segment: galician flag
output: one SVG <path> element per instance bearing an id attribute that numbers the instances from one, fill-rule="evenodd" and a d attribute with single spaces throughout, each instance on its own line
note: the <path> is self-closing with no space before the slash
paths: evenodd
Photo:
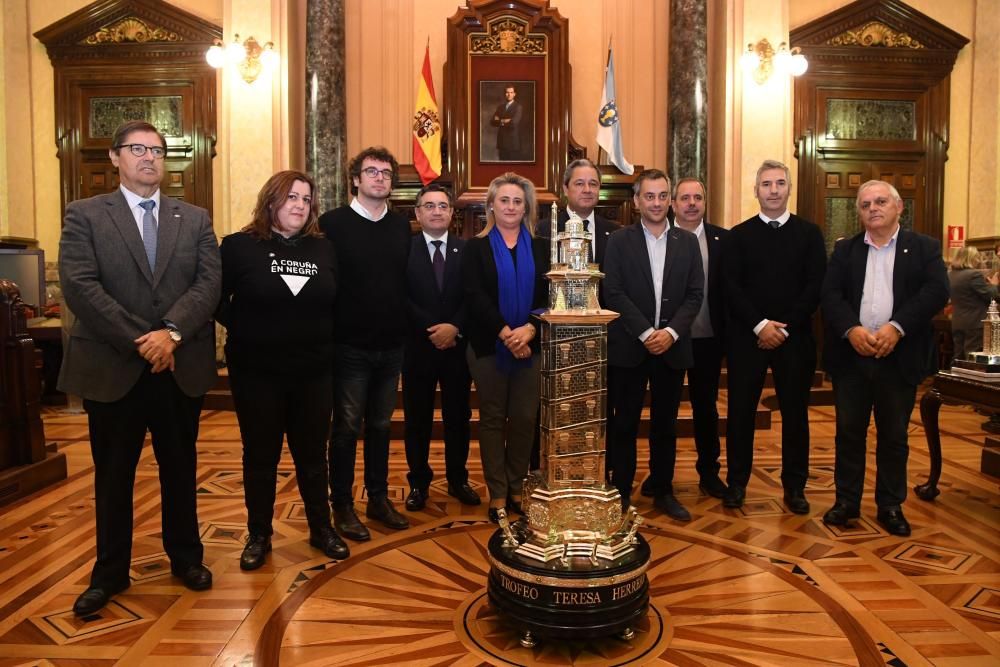
<path id="1" fill-rule="evenodd" d="M 429 45 L 428 43 L 419 81 L 413 120 L 413 162 L 423 184 L 427 185 L 441 174 L 441 123 L 434 88 L 429 57 Z"/>
<path id="2" fill-rule="evenodd" d="M 607 154 L 611 162 L 623 173 L 629 175 L 633 174 L 635 168 L 625 158 L 623 150 L 619 120 L 619 116 L 616 105 L 615 83 L 613 57 L 611 50 L 609 49 L 608 61 L 600 108 L 597 119 L 598 124 L 596 138 L 599 145 Z"/>

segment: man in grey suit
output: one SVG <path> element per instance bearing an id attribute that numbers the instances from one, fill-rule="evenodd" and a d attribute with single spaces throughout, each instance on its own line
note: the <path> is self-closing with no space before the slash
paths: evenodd
<path id="1" fill-rule="evenodd" d="M 218 245 L 206 210 L 163 196 L 158 189 L 164 172 L 165 138 L 151 124 L 131 120 L 116 129 L 108 155 L 120 174 L 120 190 L 68 204 L 60 244 L 60 279 L 67 305 L 77 318 L 66 342 L 58 389 L 84 398 L 95 474 L 97 556 L 88 589 L 75 601 L 74 612 L 81 617 L 96 613 L 116 594 L 128 587 L 132 534 L 132 496 L 136 469 L 147 430 L 151 433 L 161 487 L 162 537 L 172 571 L 192 591 L 210 588 L 213 575 L 204 565 L 196 511 L 196 443 L 202 398 L 215 381 L 213 313 L 220 297 L 221 279 Z"/>
<path id="2" fill-rule="evenodd" d="M 607 307 L 621 315 L 608 326 L 608 397 L 612 412 L 610 432 L 613 479 L 625 506 L 629 501 L 636 468 L 636 440 L 647 384 L 651 395 L 650 426 L 650 473 L 655 507 L 677 521 L 690 521 L 690 513 L 674 496 L 672 486 L 676 449 L 676 421 L 685 371 L 694 364 L 690 330 L 701 307 L 704 289 L 704 273 L 699 242 L 693 233 L 667 224 L 667 213 L 671 204 L 670 179 L 660 170 L 651 169 L 640 173 L 634 184 L 634 201 L 642 220 L 610 236 L 606 248 L 604 292 Z"/>

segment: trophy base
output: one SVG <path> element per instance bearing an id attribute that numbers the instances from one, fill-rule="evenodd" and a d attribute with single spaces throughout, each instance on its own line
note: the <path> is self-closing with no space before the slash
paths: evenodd
<path id="1" fill-rule="evenodd" d="M 499 529 L 491 538 L 488 545 L 491 568 L 487 587 L 489 600 L 503 621 L 524 636 L 562 639 L 579 638 L 582 631 L 590 636 L 628 635 L 646 613 L 650 599 L 646 571 L 650 558 L 650 548 L 641 535 L 635 535 L 636 542 L 628 552 L 614 559 L 599 559 L 596 566 L 586 557 L 572 557 L 567 562 L 555 561 L 544 564 L 516 553 L 514 548 L 504 546 L 504 533 Z"/>

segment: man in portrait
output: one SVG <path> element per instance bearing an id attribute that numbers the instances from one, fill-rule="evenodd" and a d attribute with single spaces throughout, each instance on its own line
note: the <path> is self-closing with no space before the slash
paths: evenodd
<path id="1" fill-rule="evenodd" d="M 219 251 L 211 220 L 205 210 L 161 194 L 160 183 L 164 175 L 165 138 L 154 126 L 143 121 L 128 121 L 115 130 L 108 156 L 119 173 L 120 187 L 114 192 L 72 202 L 67 206 L 60 244 L 60 279 L 66 302 L 76 317 L 67 341 L 58 386 L 61 391 L 81 396 L 88 418 L 90 443 L 94 466 L 97 557 L 88 586 L 72 607 L 76 616 L 89 616 L 104 607 L 113 596 L 129 587 L 133 526 L 133 487 L 146 433 L 150 433 L 160 484 L 163 545 L 173 573 L 191 590 L 204 590 L 212 586 L 212 572 L 204 566 L 196 503 L 196 443 L 203 397 L 216 381 L 213 315 L 220 298 L 221 278 Z"/>
<path id="2" fill-rule="evenodd" d="M 521 125 L 523 114 L 522 104 L 516 100 L 517 92 L 513 85 L 507 84 L 504 89 L 505 100 L 498 105 L 491 119 L 491 125 L 497 128 L 496 144 L 499 160 L 504 161 L 511 161 L 524 159 L 521 143 Z"/>

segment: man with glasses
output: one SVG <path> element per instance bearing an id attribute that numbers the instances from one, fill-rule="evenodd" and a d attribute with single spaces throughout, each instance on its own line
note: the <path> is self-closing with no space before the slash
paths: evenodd
<path id="1" fill-rule="evenodd" d="M 388 498 L 388 466 L 391 416 L 393 412 L 407 331 L 406 299 L 407 291 L 407 267 L 411 241 L 409 221 L 388 209 L 388 200 L 398 175 L 398 163 L 391 153 L 383 147 L 368 147 L 350 161 L 351 191 L 355 196 L 351 204 L 324 213 L 319 220 L 321 228 L 332 243 L 338 259 L 338 293 L 334 307 L 334 409 L 329 454 L 330 485 L 335 527 L 342 536 L 358 541 L 370 540 L 369 529 L 359 520 L 352 503 L 357 441 L 363 426 L 364 483 L 367 490 L 366 516 L 395 531 L 410 527 Z"/>
<path id="2" fill-rule="evenodd" d="M 467 462 L 470 438 L 470 397 L 471 379 L 465 355 L 466 342 L 461 336 L 465 315 L 460 267 L 464 241 L 448 233 L 453 211 L 450 192 L 441 186 L 432 184 L 422 188 L 417 195 L 415 213 L 422 232 L 413 237 L 407 270 L 408 293 L 407 298 L 410 329 L 406 342 L 402 372 L 403 397 L 405 414 L 405 444 L 410 491 L 405 503 L 406 509 L 412 511 L 424 509 L 434 473 L 428 463 L 436 386 L 440 384 L 445 450 L 445 468 L 448 494 L 466 505 L 480 505 L 481 499 L 468 483 Z"/>
<path id="3" fill-rule="evenodd" d="M 135 474 L 147 430 L 151 433 L 160 486 L 163 545 L 173 573 L 191 590 L 204 590 L 212 586 L 212 573 L 204 566 L 196 506 L 196 443 L 203 397 L 216 381 L 213 317 L 220 296 L 221 278 L 218 245 L 206 210 L 164 196 L 158 188 L 164 173 L 165 138 L 154 126 L 142 121 L 129 121 L 115 130 L 109 155 L 119 174 L 120 186 L 115 192 L 68 203 L 60 245 L 59 274 L 67 305 L 76 317 L 65 347 L 58 389 L 82 397 L 88 417 L 91 450 L 94 464 L 97 556 L 87 590 L 76 599 L 73 609 L 76 616 L 90 616 L 105 606 L 111 597 L 129 587 Z"/>
<path id="4" fill-rule="evenodd" d="M 676 423 L 685 370 L 694 364 L 690 331 L 702 304 L 704 277 L 699 242 L 693 233 L 668 225 L 667 215 L 671 202 L 671 181 L 661 170 L 649 169 L 639 174 L 633 186 L 635 204 L 641 216 L 640 222 L 610 236 L 606 250 L 604 291 L 607 307 L 621 315 L 608 326 L 608 397 L 613 415 L 610 428 L 613 482 L 621 494 L 623 507 L 629 503 L 636 469 L 636 439 L 648 383 L 651 398 L 649 445 L 654 506 L 676 521 L 690 521 L 690 512 L 675 498 L 672 485 L 676 451 Z"/>

